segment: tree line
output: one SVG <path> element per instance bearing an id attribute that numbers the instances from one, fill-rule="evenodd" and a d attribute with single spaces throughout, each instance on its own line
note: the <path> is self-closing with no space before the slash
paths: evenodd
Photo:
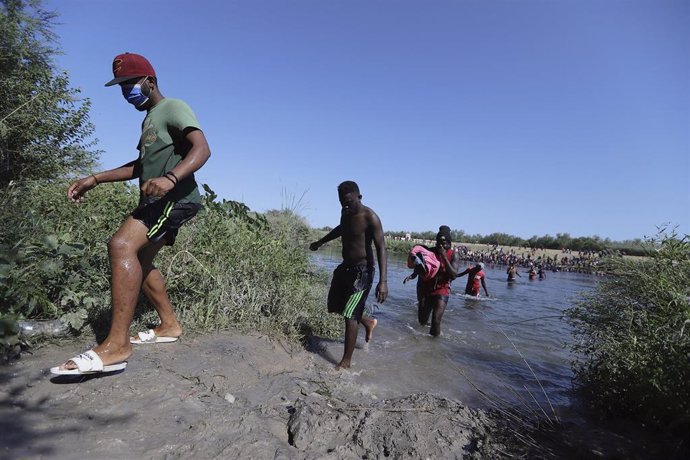
<path id="1" fill-rule="evenodd" d="M 528 239 L 504 233 L 497 232 L 486 235 L 475 234 L 471 235 L 466 233 L 462 230 L 453 229 L 450 234 L 454 243 L 460 244 L 464 243 L 531 248 L 561 250 L 568 249 L 573 251 L 606 252 L 613 251 L 623 255 L 642 256 L 648 253 L 643 241 L 639 239 L 620 241 L 613 241 L 608 238 L 603 239 L 599 236 L 573 237 L 567 233 L 557 233 L 556 236 L 546 235 L 540 237 L 535 235 Z M 413 239 L 435 240 L 436 231 L 411 232 L 399 231 L 387 231 L 385 235 L 395 238 L 404 238 L 408 235 Z M 330 231 L 331 227 L 324 227 L 319 230 Z"/>

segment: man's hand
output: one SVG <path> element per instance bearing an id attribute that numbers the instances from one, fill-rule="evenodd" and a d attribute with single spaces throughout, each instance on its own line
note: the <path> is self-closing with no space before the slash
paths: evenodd
<path id="1" fill-rule="evenodd" d="M 309 248 L 311 251 L 315 251 L 319 249 L 321 245 L 318 241 L 310 244 Z"/>
<path id="2" fill-rule="evenodd" d="M 376 288 L 376 294 L 377 300 L 380 304 L 381 303 L 385 302 L 388 293 L 387 282 L 385 281 L 379 281 Z"/>
<path id="3" fill-rule="evenodd" d="M 141 185 L 141 190 L 145 196 L 162 197 L 174 188 L 175 184 L 172 179 L 165 176 L 159 177 L 148 180 Z"/>
<path id="4" fill-rule="evenodd" d="M 434 248 L 434 251 L 438 258 L 448 260 L 445 247 L 439 246 Z"/>
<path id="5" fill-rule="evenodd" d="M 75 203 L 80 202 L 84 199 L 86 192 L 95 187 L 98 183 L 94 175 L 89 176 L 81 179 L 71 184 L 67 192 L 67 197 L 69 201 Z"/>

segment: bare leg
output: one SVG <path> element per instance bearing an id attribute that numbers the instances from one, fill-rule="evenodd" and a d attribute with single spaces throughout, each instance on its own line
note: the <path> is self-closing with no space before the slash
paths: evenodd
<path id="1" fill-rule="evenodd" d="M 366 333 L 365 341 L 368 343 L 371 340 L 373 331 L 377 324 L 377 319 L 372 317 L 362 317 L 360 323 L 365 327 Z"/>
<path id="2" fill-rule="evenodd" d="M 336 366 L 336 370 L 346 369 L 351 366 L 351 360 L 354 350 L 358 332 L 359 321 L 355 319 L 345 319 L 345 338 L 344 353 L 340 363 Z"/>
<path id="3" fill-rule="evenodd" d="M 160 243 L 148 246 L 142 249 L 139 254 L 139 259 L 143 268 L 144 280 L 142 287 L 145 294 L 154 307 L 162 323 L 153 330 L 157 336 L 178 337 L 182 334 L 182 329 L 180 324 L 177 319 L 167 293 L 163 276 L 157 268 L 152 265 L 153 259 L 165 243 L 160 241 Z"/>
<path id="4" fill-rule="evenodd" d="M 138 254 L 141 249 L 149 243 L 146 236 L 147 229 L 142 223 L 129 216 L 109 242 L 108 246 L 111 269 L 111 283 L 112 317 L 110 330 L 105 340 L 93 349 L 100 357 L 105 365 L 117 363 L 124 361 L 131 355 L 132 351 L 129 334 L 129 328 L 131 324 L 139 292 L 142 285 L 142 269 Z M 60 367 L 66 369 L 73 369 L 77 367 L 71 360 Z"/>
<path id="5" fill-rule="evenodd" d="M 447 305 L 447 300 L 439 297 L 435 297 L 433 301 L 433 305 L 432 324 L 430 331 L 430 335 L 437 337 L 441 334 L 441 321 Z"/>
<path id="6" fill-rule="evenodd" d="M 432 310 L 433 302 L 429 297 L 429 299 L 422 297 L 418 299 L 418 320 L 420 325 L 424 326 L 428 324 L 430 315 Z"/>
<path id="7" fill-rule="evenodd" d="M 418 279 L 416 290 L 418 306 L 418 320 L 420 325 L 424 326 L 428 324 L 430 313 L 431 315 L 431 308 L 432 306 L 430 301 L 426 301 L 422 289 L 422 284 L 420 279 Z"/>

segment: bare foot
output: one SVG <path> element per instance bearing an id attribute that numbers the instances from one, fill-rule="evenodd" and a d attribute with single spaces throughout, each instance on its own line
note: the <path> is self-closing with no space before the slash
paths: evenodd
<path id="1" fill-rule="evenodd" d="M 160 325 L 153 329 L 154 333 L 156 337 L 174 337 L 179 338 L 182 334 L 182 329 L 179 325 L 173 326 L 166 326 Z M 130 341 L 133 340 L 138 340 L 141 338 L 137 335 L 130 337 Z"/>
<path id="2" fill-rule="evenodd" d="M 343 359 L 335 368 L 335 370 L 338 371 L 345 369 L 349 369 L 351 365 L 352 364 L 348 361 L 344 361 Z"/>
<path id="3" fill-rule="evenodd" d="M 97 353 L 99 357 L 102 361 L 104 366 L 121 363 L 127 360 L 132 355 L 132 346 L 120 348 L 116 350 L 110 349 L 105 349 L 102 344 L 92 349 L 92 350 Z M 77 365 L 71 360 L 69 360 L 58 367 L 62 370 L 70 370 L 77 369 Z"/>
<path id="4" fill-rule="evenodd" d="M 366 334 L 365 340 L 367 343 L 371 340 L 374 328 L 377 326 L 377 322 L 378 322 L 376 318 L 370 318 L 367 320 L 363 321 L 363 325 L 365 326 Z"/>
<path id="5" fill-rule="evenodd" d="M 154 332 L 157 336 L 174 337 L 180 337 L 182 334 L 182 329 L 179 323 L 175 323 L 174 325 L 164 325 L 162 324 L 155 328 L 154 327 Z"/>

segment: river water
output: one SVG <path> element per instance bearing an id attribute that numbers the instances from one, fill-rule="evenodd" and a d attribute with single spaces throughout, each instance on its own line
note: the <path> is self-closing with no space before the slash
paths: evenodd
<path id="1" fill-rule="evenodd" d="M 455 281 L 442 324 L 442 335 L 438 339 L 428 335 L 429 326 L 419 326 L 417 318 L 415 282 L 402 285 L 402 279 L 412 272 L 406 267 L 403 255 L 389 253 L 388 270 L 389 295 L 387 301 L 374 310 L 379 322 L 371 344 L 365 344 L 363 327 L 360 333 L 349 374 L 362 389 L 363 394 L 386 398 L 424 391 L 455 399 L 474 407 L 489 407 L 489 401 L 476 390 L 480 389 L 492 400 L 500 399 L 516 405 L 522 399 L 539 411 L 536 402 L 550 414 L 549 401 L 557 411 L 571 405 L 571 354 L 565 346 L 572 338 L 570 328 L 561 316 L 563 311 L 596 286 L 597 278 L 591 275 L 548 272 L 545 280 L 529 281 L 524 268 L 516 283 L 507 284 L 504 266 L 485 267 L 489 298 L 471 299 L 464 295 L 466 276 Z M 331 271 L 341 262 L 339 251 L 322 250 L 312 254 L 312 261 L 318 267 Z M 342 336 L 340 341 L 326 342 L 323 352 L 331 362 L 337 363 L 343 353 Z M 367 305 L 376 304 L 373 288 Z M 465 269 L 470 264 L 463 262 L 460 269 Z"/>

